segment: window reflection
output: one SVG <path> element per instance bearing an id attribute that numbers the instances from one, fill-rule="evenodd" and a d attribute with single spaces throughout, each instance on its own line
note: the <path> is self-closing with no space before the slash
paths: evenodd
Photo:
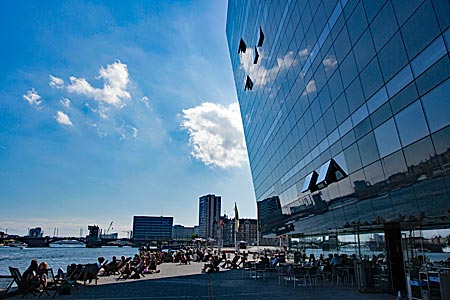
<path id="1" fill-rule="evenodd" d="M 404 87 L 408 84 L 413 80 L 413 76 L 409 64 L 404 68 L 393 78 L 386 84 L 387 89 L 388 93 L 389 96 L 392 97 Z"/>
<path id="2" fill-rule="evenodd" d="M 436 62 L 444 55 L 445 55 L 447 51 L 442 36 L 437 39 L 417 56 L 411 63 L 411 66 L 415 77 L 417 77 L 422 73 L 428 68 Z"/>
<path id="3" fill-rule="evenodd" d="M 427 120 L 429 127 L 431 132 L 434 132 L 450 124 L 450 103 L 449 99 L 450 91 L 450 79 L 449 79 L 443 83 L 421 98 Z"/>
<path id="4" fill-rule="evenodd" d="M 395 116 L 395 120 L 397 124 L 397 127 L 402 145 L 405 146 L 410 144 L 427 135 L 428 134 L 428 130 L 420 101 L 416 101 Z"/>
<path id="5" fill-rule="evenodd" d="M 393 118 L 392 118 L 374 130 L 376 141 L 379 151 L 381 157 L 386 156 L 400 149 L 401 145 Z"/>

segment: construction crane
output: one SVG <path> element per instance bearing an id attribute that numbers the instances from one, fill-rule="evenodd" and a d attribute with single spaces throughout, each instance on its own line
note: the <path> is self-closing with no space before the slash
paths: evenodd
<path id="1" fill-rule="evenodd" d="M 108 234 L 111 228 L 112 228 L 113 222 L 112 220 L 105 234 Z"/>

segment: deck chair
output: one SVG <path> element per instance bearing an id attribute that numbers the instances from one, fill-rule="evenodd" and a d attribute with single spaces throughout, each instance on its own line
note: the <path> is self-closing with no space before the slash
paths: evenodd
<path id="1" fill-rule="evenodd" d="M 76 289 L 78 289 L 77 284 L 77 280 L 80 280 L 83 275 L 84 277 L 85 271 L 85 266 L 83 265 L 77 265 L 76 267 L 72 269 L 65 279 L 55 281 L 55 286 L 56 290 L 52 298 L 55 298 L 57 294 L 62 295 L 66 294 L 70 294 L 70 290 L 73 285 Z"/>
<path id="2" fill-rule="evenodd" d="M 92 280 L 96 280 L 95 281 L 96 286 L 99 278 L 100 271 L 103 269 L 103 271 L 105 266 L 108 262 L 108 260 L 106 260 L 100 267 L 96 264 L 86 264 L 85 267 L 85 271 L 83 280 L 85 285 L 87 280 L 88 281 L 91 282 Z"/>
<path id="3" fill-rule="evenodd" d="M 9 275 L 0 275 L 0 300 L 5 298 L 13 283 L 14 283 L 14 279 L 13 276 Z"/>
<path id="4" fill-rule="evenodd" d="M 26 284 L 23 279 L 19 269 L 11 267 L 9 267 L 10 273 L 18 287 L 20 292 L 22 293 L 22 298 L 26 295 L 30 293 L 34 295 L 34 297 L 38 295 L 33 291 L 40 286 L 39 285 L 38 283 L 31 285 Z"/>

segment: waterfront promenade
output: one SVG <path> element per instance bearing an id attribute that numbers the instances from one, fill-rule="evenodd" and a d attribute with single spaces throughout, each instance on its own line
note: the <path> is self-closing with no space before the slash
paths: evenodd
<path id="1" fill-rule="evenodd" d="M 218 273 L 201 273 L 202 263 L 193 263 L 189 265 L 166 263 L 159 266 L 161 272 L 157 274 L 150 274 L 143 278 L 135 280 L 131 279 L 116 281 L 117 276 L 101 277 L 97 286 L 93 284 L 81 286 L 79 290 L 72 289 L 72 294 L 56 298 L 67 299 L 98 299 L 102 300 L 111 299 L 117 300 L 126 299 L 136 300 L 141 299 L 215 299 L 219 300 L 230 299 L 296 299 L 315 300 L 320 299 L 347 300 L 351 299 L 360 300 L 396 300 L 395 296 L 384 294 L 360 294 L 355 287 L 340 287 L 330 286 L 328 282 L 317 287 L 312 288 L 300 287 L 295 288 L 291 285 L 278 285 L 278 278 L 274 276 L 270 278 L 256 280 L 243 276 L 241 270 L 222 270 Z M 51 298 L 44 294 L 41 298 Z M 17 296 L 9 299 L 21 299 Z M 25 299 L 34 298 L 26 295 Z"/>

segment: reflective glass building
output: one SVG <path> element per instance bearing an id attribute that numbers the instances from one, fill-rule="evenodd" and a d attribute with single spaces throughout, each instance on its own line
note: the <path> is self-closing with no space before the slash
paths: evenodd
<path id="1" fill-rule="evenodd" d="M 226 33 L 244 129 L 258 208 L 258 216 L 263 233 L 295 236 L 378 230 L 386 232 L 393 227 L 397 239 L 401 230 L 412 228 L 433 228 L 448 227 L 450 220 L 450 2 L 446 0 L 303 0 L 255 1 L 229 0 Z"/>

